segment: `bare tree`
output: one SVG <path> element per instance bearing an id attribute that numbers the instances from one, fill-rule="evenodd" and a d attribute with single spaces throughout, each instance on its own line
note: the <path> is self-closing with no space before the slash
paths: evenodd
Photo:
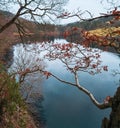
<path id="1" fill-rule="evenodd" d="M 89 44 L 92 43 L 90 44 L 94 43 L 97 44 L 98 48 L 100 46 L 113 48 L 117 53 L 120 53 L 120 40 L 119 36 L 120 30 L 116 28 L 119 28 L 120 17 L 120 13 L 119 8 L 120 2 L 116 0 L 117 1 L 109 0 L 102 0 L 101 3 L 105 1 L 111 5 L 107 12 L 105 13 L 101 13 L 101 15 L 96 17 L 92 17 L 94 16 L 87 10 L 83 11 L 84 10 L 77 9 L 77 11 L 72 13 L 68 12 L 65 12 L 58 16 L 58 18 L 67 19 L 73 17 L 77 17 L 81 23 L 82 21 L 90 23 L 93 21 L 105 18 L 107 18 L 105 19 L 109 18 L 108 22 L 106 23 L 105 24 L 104 30 L 105 30 L 109 31 L 107 33 L 103 35 L 99 35 L 99 33 L 90 34 L 92 33 L 88 32 L 90 31 L 84 30 L 84 35 L 82 32 L 82 36 L 83 36 L 87 39 L 89 40 Z M 90 16 L 88 18 L 84 18 L 84 16 L 86 13 Z M 69 34 L 72 30 L 69 32 L 68 32 Z M 113 30 L 112 28 L 113 26 Z M 104 31 L 102 32 L 104 33 Z M 111 7 L 112 6 L 114 7 Z"/>
<path id="2" fill-rule="evenodd" d="M 27 16 L 27 18 L 34 21 L 38 21 L 43 22 L 41 21 L 46 19 L 48 20 L 52 20 L 62 11 L 62 7 L 66 2 L 66 0 L 2 0 L 1 2 L 0 0 L 0 5 L 1 9 L 3 9 L 8 8 L 6 9 L 10 10 L 10 7 L 16 7 L 14 8 L 18 10 L 16 12 L 15 14 L 8 22 L 1 26 L 0 27 L 0 33 L 2 32 L 12 24 L 20 25 L 19 24 L 19 20 L 18 18 L 22 16 Z"/>
<path id="3" fill-rule="evenodd" d="M 89 47 L 82 46 L 78 44 L 74 43 L 68 43 L 60 44 L 54 43 L 56 44 L 43 44 L 45 49 L 43 49 L 47 51 L 47 54 L 44 56 L 51 61 L 56 60 L 56 59 L 60 60 L 63 64 L 63 66 L 68 70 L 65 70 L 69 72 L 73 75 L 74 81 L 74 82 L 69 81 L 62 79 L 56 75 L 51 72 L 43 70 L 40 71 L 47 77 L 45 78 L 49 78 L 51 76 L 55 78 L 59 81 L 69 85 L 77 87 L 79 90 L 83 92 L 87 95 L 88 95 L 91 100 L 94 104 L 96 106 L 101 109 L 105 109 L 106 108 L 111 107 L 111 103 L 112 102 L 108 101 L 101 103 L 99 103 L 92 93 L 86 88 L 80 84 L 79 77 L 80 72 L 86 72 L 91 74 L 92 75 L 99 73 L 103 71 L 108 71 L 108 67 L 104 65 L 101 64 L 100 55 L 101 50 L 93 49 Z"/>
<path id="4" fill-rule="evenodd" d="M 31 97 L 31 96 L 36 98 L 40 96 L 41 94 L 40 87 L 35 87 L 34 82 L 35 84 L 35 80 L 36 81 L 40 83 L 42 82 L 43 76 L 41 73 L 41 70 L 44 70 L 45 66 L 45 64 L 43 60 L 39 55 L 38 45 L 37 47 L 36 44 L 31 45 L 19 44 L 17 48 L 17 45 L 16 48 L 14 50 L 13 64 L 11 65 L 8 71 L 10 76 L 16 79 L 16 80 L 20 85 L 20 91 L 25 101 L 28 102 Z"/>

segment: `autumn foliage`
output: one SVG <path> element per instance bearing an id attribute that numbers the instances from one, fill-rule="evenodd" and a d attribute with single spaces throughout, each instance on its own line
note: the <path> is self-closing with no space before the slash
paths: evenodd
<path id="1" fill-rule="evenodd" d="M 66 69 L 72 73 L 75 79 L 75 83 L 72 83 L 64 81 L 53 75 L 51 72 L 42 70 L 43 69 L 36 68 L 35 70 L 31 70 L 28 66 L 23 70 L 17 72 L 17 75 L 18 74 L 24 78 L 25 75 L 36 71 L 40 71 L 45 77 L 47 79 L 51 76 L 55 77 L 58 80 L 71 85 L 75 86 L 79 89 L 86 93 L 91 99 L 95 105 L 102 109 L 105 108 L 110 107 L 110 104 L 104 105 L 104 102 L 102 105 L 97 102 L 92 94 L 86 89 L 79 84 L 78 79 L 79 72 L 87 72 L 93 75 L 99 73 L 103 71 L 108 71 L 109 67 L 105 65 L 101 65 L 102 63 L 100 53 L 104 51 L 97 49 L 103 47 L 104 49 L 102 50 L 107 50 L 110 48 L 114 48 L 116 52 L 120 52 L 120 39 L 119 37 L 120 31 L 117 26 L 114 25 L 120 20 L 120 12 L 116 7 L 114 10 L 107 14 L 101 14 L 103 15 L 97 18 L 106 17 L 112 17 L 105 28 L 101 28 L 106 32 L 101 34 L 96 34 L 95 31 L 96 30 L 90 31 L 76 27 L 72 27 L 69 29 L 64 31 L 62 35 L 65 39 L 69 40 L 69 43 L 49 43 L 51 42 L 45 43 L 41 43 L 41 48 L 45 48 L 42 50 L 47 51 L 47 53 L 44 57 L 51 61 L 54 60 L 59 59 L 64 65 Z M 18 128 L 26 126 L 26 122 L 23 118 L 25 113 L 24 108 L 24 103 L 19 93 L 19 86 L 15 81 L 14 76 L 12 79 L 7 73 L 0 71 L 0 82 L 1 80 L 0 87 L 0 120 L 5 127 L 14 127 Z M 5 34 L 9 37 L 5 38 L 7 39 L 7 44 L 4 44 L 5 48 L 4 46 L 3 48 L 0 41 L 0 51 L 5 52 L 6 47 L 8 50 L 13 43 L 9 42 L 9 40 L 10 32 L 13 34 L 11 41 L 18 41 L 18 38 L 15 38 L 19 35 L 18 31 L 13 32 L 12 30 L 9 32 L 5 30 Z M 35 31 L 38 35 L 38 37 L 51 36 L 55 35 L 58 36 L 59 31 L 50 32 L 52 31 L 46 32 L 45 30 L 45 32 L 38 30 L 39 31 Z M 58 18 L 71 17 L 71 13 L 66 12 L 61 14 Z M 25 35 L 31 36 L 34 33 L 29 30 L 28 29 L 29 27 L 27 26 L 27 35 L 25 32 Z M 5 35 L 1 35 L 2 42 L 6 40 L 2 39 L 6 36 Z M 109 102 L 110 97 L 106 98 L 108 104 Z M 77 34 L 78 38 L 75 41 L 73 37 L 76 37 Z M 111 29 L 113 25 L 114 29 Z M 90 19 L 93 20 L 95 19 Z"/>

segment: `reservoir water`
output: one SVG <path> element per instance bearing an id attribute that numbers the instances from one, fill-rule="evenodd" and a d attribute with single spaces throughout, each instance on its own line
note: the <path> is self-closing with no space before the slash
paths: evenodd
<path id="1" fill-rule="evenodd" d="M 39 84 L 41 90 L 40 90 L 43 96 L 44 100 L 41 102 L 45 120 L 45 128 L 100 128 L 101 126 L 102 119 L 105 117 L 109 117 L 110 112 L 111 110 L 110 109 L 100 110 L 92 103 L 88 96 L 87 96 L 82 92 L 75 87 L 64 84 L 58 81 L 52 77 L 48 78 L 50 79 L 43 79 L 42 82 L 36 81 L 32 83 L 33 87 L 38 87 Z M 116 90 L 120 83 L 119 82 L 120 76 L 118 75 L 113 76 L 114 72 L 114 71 L 119 70 L 120 58 L 115 54 L 108 52 L 101 52 L 101 59 L 103 63 L 103 64 L 107 65 L 109 70 L 107 72 L 103 72 L 95 75 L 91 75 L 85 72 L 80 72 L 79 76 L 80 84 L 82 85 L 91 91 L 95 96 L 98 101 L 103 102 L 106 96 L 112 96 L 114 95 Z M 63 67 L 62 62 L 61 64 L 58 60 L 56 61 L 50 61 L 43 59 L 46 65 L 47 65 L 45 69 L 55 74 L 61 78 L 68 81 L 73 81 L 73 78 L 71 74 L 65 69 Z M 16 59 L 19 60 L 23 54 L 26 56 L 21 58 L 28 58 L 32 60 L 30 61 L 29 59 L 29 65 L 33 63 L 34 64 L 35 63 L 34 59 L 37 57 L 42 57 L 44 53 L 38 52 L 34 53 L 30 50 L 26 50 L 24 45 L 20 44 L 14 46 L 14 61 L 12 67 L 11 65 L 11 70 L 16 68 L 12 68 L 16 65 Z M 26 46 L 32 48 L 30 49 L 39 48 L 39 44 L 26 44 Z M 67 42 L 64 40 L 54 40 L 58 42 L 60 41 L 64 42 Z M 39 111 L 39 104 L 38 106 L 38 113 L 36 114 L 40 114 Z M 20 60 L 20 63 L 23 63 L 23 60 Z M 29 79 L 27 80 L 31 79 L 32 75 Z M 39 103 L 39 100 L 36 101 Z M 36 73 L 35 76 L 37 75 Z"/>

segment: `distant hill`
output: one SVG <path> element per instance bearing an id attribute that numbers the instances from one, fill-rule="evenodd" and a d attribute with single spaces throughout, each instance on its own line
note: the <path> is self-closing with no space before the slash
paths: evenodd
<path id="1" fill-rule="evenodd" d="M 70 23 L 66 25 L 60 27 L 64 27 L 62 28 L 65 29 L 75 27 L 81 28 L 90 31 L 88 30 L 98 29 L 96 28 L 101 28 L 105 27 L 108 21 L 112 19 L 112 17 L 109 17 L 105 18 L 101 18 L 91 21 L 89 21 L 85 20 L 87 21 L 76 22 Z M 115 24 L 118 26 L 120 25 L 120 22 L 117 23 L 119 24 Z"/>
<path id="2" fill-rule="evenodd" d="M 27 41 L 37 41 L 46 40 L 50 38 L 47 38 L 55 35 L 56 37 L 57 33 L 55 27 L 55 25 L 51 24 L 45 24 L 39 23 L 39 24 L 35 22 L 29 21 L 25 19 L 21 18 L 19 18 L 20 26 L 16 26 L 16 24 L 13 24 L 4 31 L 1 33 L 0 34 L 0 58 L 2 58 L 4 53 L 8 50 L 11 46 L 12 45 L 15 43 L 21 42 L 21 38 L 20 38 L 19 34 L 20 30 L 22 32 L 21 35 L 23 37 L 22 39 L 25 39 L 25 43 Z M 0 10 L 0 27 L 4 25 L 8 22 L 9 22 L 14 16 L 15 15 L 9 12 Z M 16 22 L 18 23 L 17 20 Z M 24 37 L 23 34 L 23 33 L 24 33 Z"/>
<path id="3" fill-rule="evenodd" d="M 10 12 L 1 10 L 0 9 L 0 14 L 1 14 L 8 17 L 13 17 L 15 15 Z"/>
<path id="4" fill-rule="evenodd" d="M 25 19 L 23 18 L 19 18 L 19 21 L 21 25 L 20 27 L 23 27 L 27 33 L 38 33 L 42 31 L 44 32 L 45 31 L 52 31 L 52 33 L 55 29 L 55 25 L 51 24 L 46 24 L 40 23 L 38 24 L 37 22 L 33 22 Z M 4 25 L 6 23 L 12 18 L 13 18 L 14 14 L 11 13 L 7 11 L 4 11 L 0 10 L 0 26 Z M 18 32 L 18 28 L 16 28 L 15 24 L 13 30 L 14 32 Z M 17 20 L 16 22 L 18 23 Z"/>
<path id="5" fill-rule="evenodd" d="M 73 27 L 79 28 L 78 29 L 78 31 L 74 32 L 69 36 L 71 36 L 68 40 L 68 41 L 72 39 L 74 41 L 76 38 L 79 42 L 80 36 L 80 30 L 83 29 L 88 31 L 95 30 L 91 32 L 94 33 L 100 31 L 107 25 L 108 25 L 107 22 L 113 17 L 108 17 L 110 18 L 103 18 L 97 19 L 93 21 L 86 21 L 70 23 L 66 25 L 62 25 L 46 24 L 39 23 L 39 24 L 35 22 L 29 21 L 25 19 L 21 18 L 19 18 L 20 26 L 18 27 L 17 28 L 15 24 L 13 24 L 4 31 L 5 32 L 0 33 L 0 56 L 10 47 L 15 43 L 21 42 L 19 34 L 20 30 L 23 32 L 24 32 L 24 36 L 25 42 L 28 41 L 39 41 L 50 40 L 58 37 L 62 38 L 65 36 L 63 36 L 65 31 L 69 30 L 71 31 Z M 14 17 L 14 14 L 13 14 L 9 12 L 0 10 L 0 27 L 7 23 L 8 21 Z M 120 22 L 119 21 L 113 26 L 120 26 Z M 23 35 L 23 33 L 20 34 Z"/>

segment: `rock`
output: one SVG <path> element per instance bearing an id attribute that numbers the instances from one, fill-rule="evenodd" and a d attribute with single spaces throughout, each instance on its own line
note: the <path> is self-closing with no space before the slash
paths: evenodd
<path id="1" fill-rule="evenodd" d="M 118 87 L 116 93 L 113 98 L 112 101 L 112 109 L 109 119 L 105 118 L 103 119 L 102 123 L 102 127 L 100 128 L 120 128 L 120 87 Z"/>

